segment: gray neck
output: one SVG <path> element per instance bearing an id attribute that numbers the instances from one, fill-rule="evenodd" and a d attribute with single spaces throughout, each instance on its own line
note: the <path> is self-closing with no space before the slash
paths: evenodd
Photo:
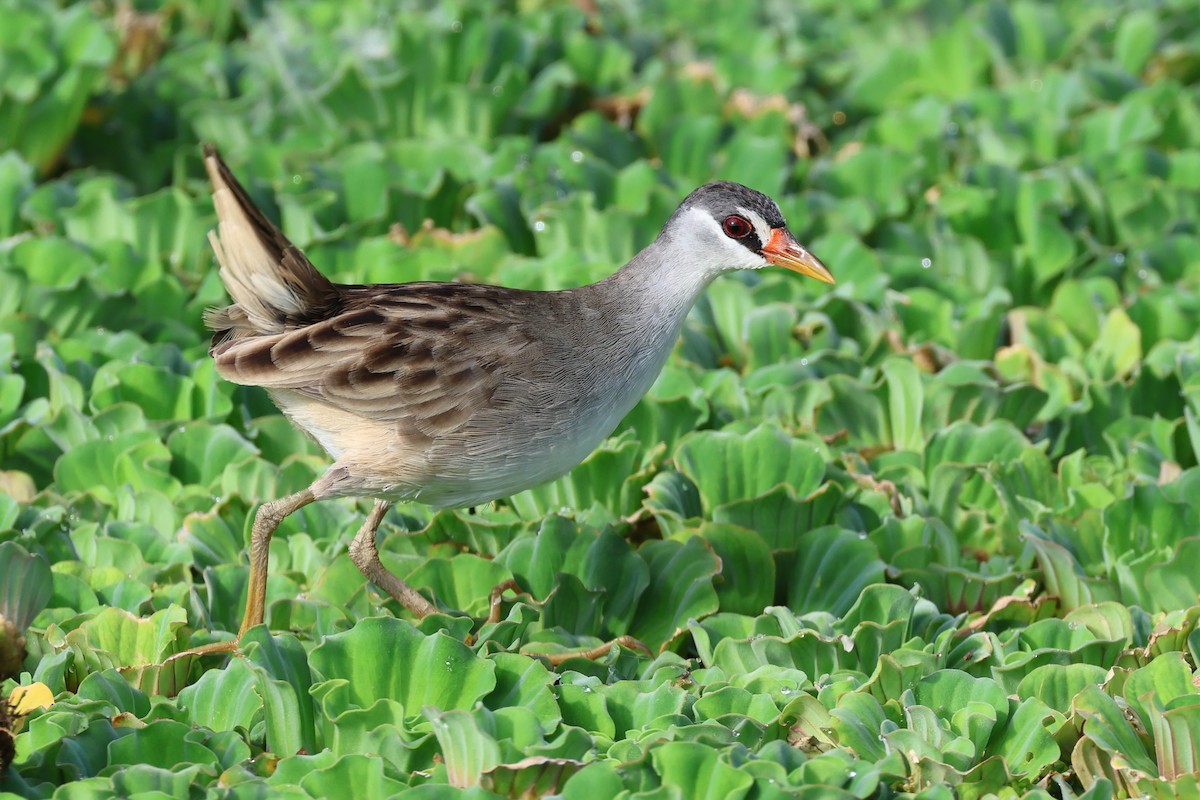
<path id="1" fill-rule="evenodd" d="M 675 344 L 687 315 L 695 302 L 719 272 L 698 268 L 666 236 L 660 236 L 621 269 L 604 280 L 587 288 L 595 291 L 603 309 L 602 317 L 594 322 L 598 335 L 593 337 L 593 343 L 600 341 L 612 360 L 613 378 L 620 377 L 630 394 L 620 404 L 622 414 L 631 408 L 656 379 Z"/>

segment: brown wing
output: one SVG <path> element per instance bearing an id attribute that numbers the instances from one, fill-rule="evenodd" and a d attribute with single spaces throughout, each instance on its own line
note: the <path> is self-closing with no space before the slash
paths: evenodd
<path id="1" fill-rule="evenodd" d="M 297 391 L 339 408 L 378 421 L 404 421 L 406 427 L 433 438 L 459 429 L 480 409 L 487 407 L 498 387 L 523 365 L 540 359 L 542 346 L 528 326 L 526 305 L 533 293 L 469 284 L 416 283 L 399 285 L 341 286 L 342 309 L 325 320 L 277 334 L 224 341 L 211 350 L 219 373 L 236 383 Z"/>

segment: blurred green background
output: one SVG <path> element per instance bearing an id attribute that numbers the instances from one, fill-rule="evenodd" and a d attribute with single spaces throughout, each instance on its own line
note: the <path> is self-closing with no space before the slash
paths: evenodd
<path id="1" fill-rule="evenodd" d="M 15 751 L 0 797 L 324 797 L 488 797 L 647 798 L 1200 796 L 1200 571 L 1200 7 L 1191 0 L 1107 2 L 544 0 L 83 3 L 0 0 L 0 676 L 3 693 L 42 682 L 57 700 L 16 723 L 0 719 L 0 765 Z M 776 197 L 792 229 L 838 277 L 832 288 L 774 270 L 723 277 L 698 305 L 662 378 L 611 439 L 568 477 L 474 512 L 397 508 L 380 532 L 384 560 L 447 610 L 416 625 L 363 581 L 344 553 L 365 507 L 348 499 L 309 507 L 285 524 L 272 546 L 268 623 L 230 663 L 168 656 L 236 629 L 246 579 L 245 524 L 257 503 L 307 485 L 328 463 L 257 391 L 231 386 L 214 375 L 200 313 L 225 299 L 205 236 L 214 221 L 199 144 L 214 142 L 260 204 L 335 281 L 473 280 L 549 290 L 603 278 L 648 243 L 685 193 L 714 177 L 741 181 Z M 647 644 L 550 669 L 536 655 L 594 646 L 626 634 Z M 517 584 L 488 620 L 488 591 L 509 578 Z"/>

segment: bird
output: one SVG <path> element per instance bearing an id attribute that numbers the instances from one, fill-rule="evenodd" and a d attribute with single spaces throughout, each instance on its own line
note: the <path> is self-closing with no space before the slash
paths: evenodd
<path id="1" fill-rule="evenodd" d="M 194 653 L 234 650 L 243 635 L 264 620 L 269 542 L 280 521 L 311 502 L 344 496 L 374 498 L 374 504 L 348 548 L 349 555 L 364 576 L 419 619 L 437 610 L 433 603 L 381 564 L 375 543 L 378 526 L 393 502 L 418 502 L 435 508 L 470 507 L 503 498 L 564 475 L 602 442 L 653 384 L 673 348 L 690 309 L 709 284 L 723 273 L 777 265 L 831 285 L 836 281 L 824 264 L 793 237 L 777 204 L 765 194 L 731 181 L 708 182 L 687 195 L 653 241 L 621 268 L 597 283 L 556 291 L 538 291 L 464 282 L 420 282 L 360 285 L 338 284 L 326 278 L 257 206 L 212 144 L 202 150 L 218 222 L 208 236 L 231 305 L 206 311 L 204 321 L 213 332 L 209 352 L 219 376 L 233 383 L 264 388 L 284 415 L 323 449 L 333 462 L 309 487 L 258 506 L 251 529 L 247 601 L 237 638 L 195 649 Z"/>

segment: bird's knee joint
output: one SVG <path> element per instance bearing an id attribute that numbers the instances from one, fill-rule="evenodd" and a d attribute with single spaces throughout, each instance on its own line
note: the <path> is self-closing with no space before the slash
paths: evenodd
<path id="1" fill-rule="evenodd" d="M 258 508 L 255 517 L 253 529 L 255 533 L 269 533 L 274 531 L 282 521 L 283 516 L 272 503 L 265 503 Z"/>
<path id="2" fill-rule="evenodd" d="M 376 557 L 376 551 L 373 537 L 357 536 L 351 541 L 349 548 L 349 554 L 353 562 L 361 567 L 364 564 L 370 563 Z"/>

